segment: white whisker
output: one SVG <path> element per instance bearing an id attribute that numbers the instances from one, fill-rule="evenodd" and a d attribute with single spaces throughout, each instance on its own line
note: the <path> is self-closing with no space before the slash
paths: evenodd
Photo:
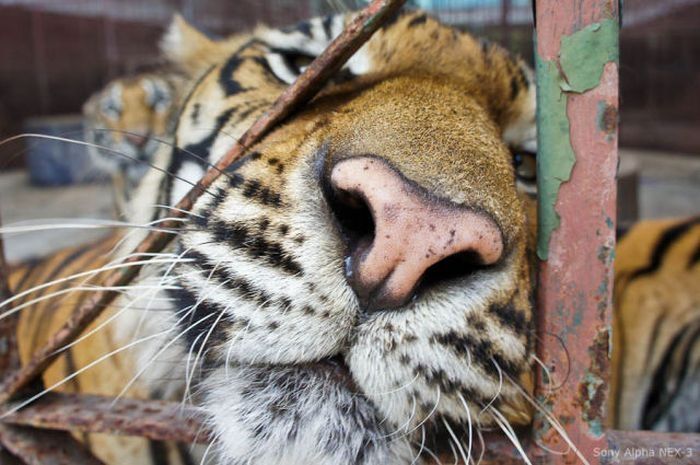
<path id="1" fill-rule="evenodd" d="M 61 295 L 68 294 L 74 292 L 86 292 L 109 291 L 115 291 L 120 292 L 128 290 L 146 290 L 156 288 L 155 286 L 142 286 L 136 285 L 114 286 L 79 286 L 60 290 L 26 302 L 5 312 L 0 316 L 0 320 L 4 319 L 20 311 L 37 303 L 57 297 Z M 174 286 L 169 286 L 167 289 L 175 290 L 180 289 L 180 287 Z"/>
<path id="2" fill-rule="evenodd" d="M 488 407 L 492 413 L 492 417 L 518 451 L 524 460 L 528 465 L 532 465 L 532 464 L 525 451 L 515 432 L 510 425 L 505 417 L 494 406 Z"/>
<path id="3" fill-rule="evenodd" d="M 492 405 L 497 400 L 500 395 L 502 391 L 503 383 L 503 375 L 502 371 L 500 367 L 497 363 L 492 356 L 491 361 L 496 367 L 499 374 L 499 382 L 498 389 L 496 393 L 493 397 L 480 411 L 478 415 L 479 416 Z"/>
<path id="4" fill-rule="evenodd" d="M 574 444 L 559 421 L 543 406 L 529 395 L 521 386 L 506 374 L 509 380 L 527 401 L 532 405 L 548 420 L 550 424 L 558 433 L 567 444 L 570 449 L 574 451 L 574 452 L 585 465 L 590 465 L 588 461 Z M 569 451 L 559 452 L 559 454 L 565 454 Z M 547 448 L 538 443 L 538 447 Z"/>
<path id="5" fill-rule="evenodd" d="M 171 346 L 181 337 L 199 324 L 213 316 L 213 314 L 210 314 L 203 317 L 183 330 L 179 333 L 159 350 L 151 359 L 151 360 L 143 364 L 141 368 L 122 389 L 112 402 L 112 405 L 119 400 L 155 360 L 166 350 Z M 157 334 L 166 334 L 176 329 L 178 324 L 186 318 L 193 309 L 191 309 L 173 326 L 175 327 Z"/>
<path id="6" fill-rule="evenodd" d="M 468 427 L 468 447 L 467 456 L 470 461 L 471 459 L 472 450 L 473 442 L 473 429 L 470 409 L 466 401 L 460 392 L 458 396 L 464 407 L 467 415 Z M 468 465 L 468 461 L 465 465 Z"/>
<path id="7" fill-rule="evenodd" d="M 123 268 L 148 263 L 168 263 L 173 260 L 154 260 L 135 261 L 130 263 L 123 263 L 108 265 L 92 270 L 76 273 L 63 278 L 58 279 L 44 283 L 18 293 L 0 303 L 0 309 L 5 307 L 9 304 L 27 295 L 52 286 L 83 277 L 89 277 L 105 271 Z M 184 259 L 187 261 L 193 261 L 193 259 Z M 4 318 L 1 315 L 0 319 Z"/>
<path id="8" fill-rule="evenodd" d="M 469 465 L 469 460 L 460 441 L 459 440 L 449 424 L 449 423 L 443 416 L 442 421 L 449 433 L 458 449 L 461 456 L 463 460 L 465 465 Z"/>
<path id="9" fill-rule="evenodd" d="M 154 334 L 133 342 L 107 353 L 90 363 L 38 393 L 23 401 L 8 411 L 2 414 L 1 419 L 11 415 L 26 406 L 58 387 L 73 379 L 83 372 L 111 357 L 132 347 L 165 334 L 170 330 Z"/>

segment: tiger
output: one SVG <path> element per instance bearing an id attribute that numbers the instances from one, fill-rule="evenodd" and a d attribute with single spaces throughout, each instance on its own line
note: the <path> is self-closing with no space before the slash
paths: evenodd
<path id="1" fill-rule="evenodd" d="M 424 12 L 408 10 L 380 28 L 312 102 L 283 122 L 223 174 L 194 205 L 173 244 L 150 264 L 68 355 L 44 380 L 47 386 L 78 391 L 192 402 L 205 411 L 214 439 L 205 451 L 120 438 L 84 439 L 97 455 L 112 463 L 192 463 L 192 456 L 219 464 L 430 464 L 454 458 L 468 463 L 466 439 L 487 430 L 531 423 L 534 349 L 535 228 L 534 161 L 536 150 L 535 88 L 532 70 L 501 47 L 442 24 Z M 350 14 L 311 19 L 289 29 L 258 28 L 247 42 L 216 64 L 189 64 L 193 86 L 183 102 L 173 133 L 174 149 L 162 154 L 168 173 L 149 171 L 133 193 L 133 222 L 155 224 L 167 213 L 153 205 L 173 205 L 269 106 L 344 27 Z M 653 386 L 662 386 L 668 370 L 686 368 L 687 380 L 674 371 L 675 389 L 648 390 L 646 399 L 627 401 L 637 382 L 621 384 L 619 375 L 650 368 L 628 343 L 614 350 L 616 424 L 637 427 L 641 418 L 654 419 L 652 427 L 667 428 L 693 422 L 672 402 L 662 411 L 647 399 L 692 398 L 694 372 L 681 351 L 696 346 L 694 324 L 676 324 L 658 329 L 673 351 L 668 361 L 658 364 Z M 659 273 L 697 273 L 697 258 L 680 267 L 668 260 L 698 246 L 696 221 L 679 233 L 664 233 L 675 226 L 669 223 L 648 234 L 644 252 L 624 244 L 639 235 L 633 229 L 618 247 L 617 293 Z M 13 274 L 15 292 L 88 267 L 101 271 L 119 262 L 147 232 L 139 229 L 112 238 L 110 244 L 79 249 Z M 65 302 L 23 312 L 19 333 L 23 359 L 77 303 L 67 297 Z M 187 39 L 196 29 L 177 20 L 166 34 L 167 47 L 184 57 L 221 56 L 216 44 Z M 632 302 L 616 307 L 615 334 L 625 327 L 640 309 Z M 112 365 L 96 365 L 61 383 L 101 354 L 129 346 Z M 675 309 L 660 309 L 650 300 L 644 311 L 664 318 Z M 699 309 L 688 302 L 685 321 L 697 321 Z M 630 326 L 635 341 L 649 330 Z M 58 289 L 70 289 L 74 282 L 55 283 Z M 644 414 L 627 415 L 641 404 Z M 43 335 L 32 337 L 40 325 Z"/>
<path id="2" fill-rule="evenodd" d="M 151 66 L 149 70 L 112 80 L 103 88 L 94 93 L 83 105 L 84 134 L 88 152 L 95 169 L 111 178 L 114 184 L 116 210 L 121 215 L 126 215 L 127 204 L 133 190 L 149 168 L 165 169 L 156 153 L 163 145 L 166 151 L 172 144 L 171 137 L 182 100 L 188 92 L 192 70 L 211 65 L 243 44 L 249 35 L 235 34 L 223 39 L 215 40 L 190 27 L 188 39 L 202 48 L 217 50 L 220 54 L 207 56 L 187 55 L 184 49 L 169 48 L 168 44 L 171 39 L 164 37 L 160 46 L 164 59 L 162 63 Z M 181 16 L 176 15 L 173 20 L 172 33 L 189 26 Z"/>
<path id="3" fill-rule="evenodd" d="M 91 161 L 96 170 L 114 178 L 122 202 L 126 202 L 130 191 L 147 171 L 160 144 L 169 142 L 168 134 L 172 133 L 174 120 L 185 79 L 180 72 L 167 66 L 161 66 L 151 71 L 116 79 L 110 82 L 102 89 L 93 94 L 83 105 L 84 134 Z"/>

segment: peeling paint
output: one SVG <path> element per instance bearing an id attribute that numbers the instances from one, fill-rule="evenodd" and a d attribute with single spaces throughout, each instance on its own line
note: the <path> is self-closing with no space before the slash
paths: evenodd
<path id="1" fill-rule="evenodd" d="M 605 64 L 609 62 L 618 62 L 618 47 L 612 44 L 617 44 L 619 29 L 618 22 L 611 19 L 605 19 L 600 22 L 592 24 L 568 36 L 562 36 L 559 63 L 564 74 L 564 79 L 561 83 L 562 91 L 581 93 L 596 87 L 600 80 Z"/>
<path id="2" fill-rule="evenodd" d="M 538 212 L 538 238 L 537 255 L 542 260 L 547 260 L 549 242 L 552 232 L 559 226 L 560 218 L 554 209 L 560 185 L 569 179 L 572 170 L 575 162 L 575 156 L 570 140 L 570 131 L 569 122 L 566 112 L 567 99 L 560 89 L 561 77 L 559 70 L 555 62 L 542 60 L 536 53 L 537 85 L 537 108 L 538 152 L 551 155 L 538 158 L 537 168 L 539 205 Z"/>
<path id="3" fill-rule="evenodd" d="M 560 219 L 555 207 L 561 184 L 569 180 L 576 161 L 570 138 L 570 127 L 567 113 L 568 93 L 582 93 L 596 87 L 599 83 L 606 63 L 618 60 L 618 40 L 619 26 L 616 20 L 604 19 L 569 35 L 562 36 L 558 60 L 545 60 L 536 53 L 537 89 L 538 152 L 546 155 L 538 157 L 537 169 L 539 193 L 537 255 L 542 260 L 548 259 L 550 235 L 559 227 Z M 606 105 L 599 111 L 598 124 L 602 131 L 615 135 L 617 128 L 617 108 Z"/>

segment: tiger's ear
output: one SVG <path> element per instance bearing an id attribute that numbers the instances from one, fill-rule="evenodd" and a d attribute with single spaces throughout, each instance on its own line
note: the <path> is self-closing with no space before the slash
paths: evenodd
<path id="1" fill-rule="evenodd" d="M 177 13 L 173 18 L 168 28 L 160 41 L 160 49 L 166 59 L 191 76 L 199 75 L 213 64 L 212 57 L 219 54 L 213 53 L 217 47 L 217 43 L 209 38 L 190 24 Z"/>

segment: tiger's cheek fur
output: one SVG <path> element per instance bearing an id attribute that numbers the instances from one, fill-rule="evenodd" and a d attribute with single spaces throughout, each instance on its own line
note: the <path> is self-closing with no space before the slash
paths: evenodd
<path id="1" fill-rule="evenodd" d="M 193 226 L 181 241 L 183 254 L 197 259 L 195 265 L 179 269 L 186 291 L 202 299 L 201 307 L 222 315 L 212 335 L 219 343 L 212 356 L 217 359 L 245 363 L 294 363 L 317 360 L 338 353 L 346 342 L 357 319 L 357 299 L 346 284 L 343 272 L 344 247 L 334 230 L 330 214 L 321 194 L 314 171 L 319 144 L 288 137 L 293 141 L 262 146 L 236 172 L 224 177 L 210 190 L 214 195 L 205 197 L 195 208 Z M 287 140 L 285 132 L 299 133 L 288 128 L 276 137 Z M 291 152 L 305 156 L 290 156 Z"/>

